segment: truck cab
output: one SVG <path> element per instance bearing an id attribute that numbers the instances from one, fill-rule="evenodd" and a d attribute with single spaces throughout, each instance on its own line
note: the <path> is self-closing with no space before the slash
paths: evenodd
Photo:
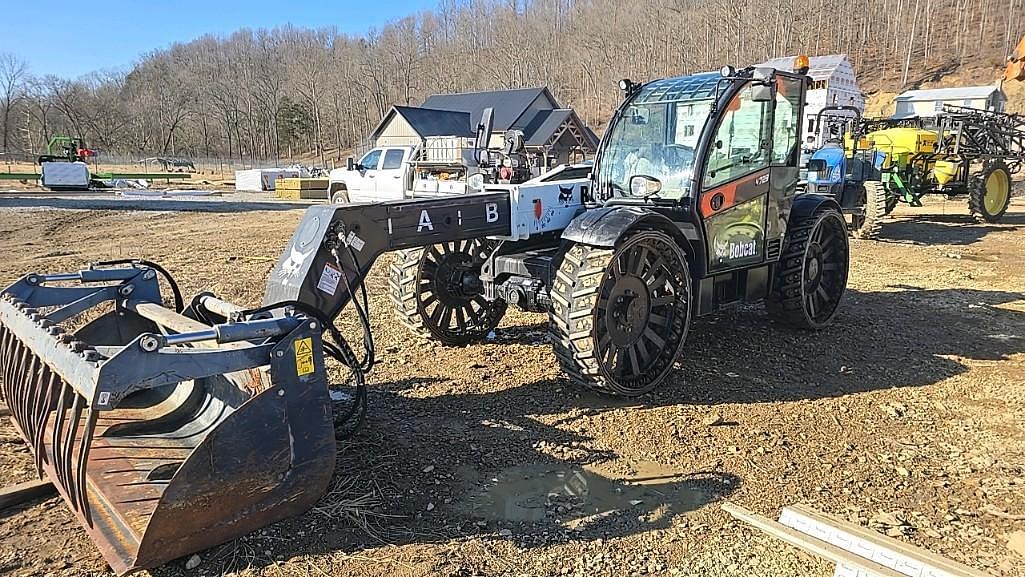
<path id="1" fill-rule="evenodd" d="M 346 167 L 332 170 L 329 174 L 329 195 L 333 203 L 348 202 L 372 202 L 403 199 L 412 186 L 412 174 L 411 163 L 417 150 L 415 146 L 379 146 L 370 150 L 357 161 L 349 163 Z"/>

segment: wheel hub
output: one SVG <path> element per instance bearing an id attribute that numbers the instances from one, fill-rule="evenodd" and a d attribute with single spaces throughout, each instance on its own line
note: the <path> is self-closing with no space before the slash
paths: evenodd
<path id="1" fill-rule="evenodd" d="M 824 257 L 823 252 L 819 244 L 815 243 L 808 247 L 805 265 L 805 278 L 806 286 L 811 290 L 817 288 L 821 280 L 823 269 L 823 261 Z"/>
<path id="2" fill-rule="evenodd" d="M 1008 188 L 1004 173 L 995 170 L 986 178 L 985 186 L 986 190 L 984 198 L 985 209 L 991 214 L 996 214 L 1002 209 L 1007 200 L 1008 192 Z"/>
<path id="3" fill-rule="evenodd" d="M 448 306 L 461 306 L 481 293 L 482 284 L 470 258 L 466 254 L 454 253 L 443 257 L 438 264 L 437 273 L 432 280 L 433 287 L 440 300 Z"/>
<path id="4" fill-rule="evenodd" d="M 623 276 L 616 283 L 611 292 L 609 300 L 608 330 L 613 342 L 620 347 L 634 344 L 643 333 L 650 317 L 650 295 L 647 285 L 641 278 L 634 276 Z"/>

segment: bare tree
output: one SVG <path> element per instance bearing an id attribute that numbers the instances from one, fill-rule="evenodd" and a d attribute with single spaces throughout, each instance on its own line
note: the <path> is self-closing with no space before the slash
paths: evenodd
<path id="1" fill-rule="evenodd" d="M 8 152 L 10 127 L 13 108 L 22 95 L 23 83 L 28 73 L 27 63 L 22 59 L 10 53 L 0 53 L 0 105 L 2 105 L 2 144 L 4 153 Z"/>

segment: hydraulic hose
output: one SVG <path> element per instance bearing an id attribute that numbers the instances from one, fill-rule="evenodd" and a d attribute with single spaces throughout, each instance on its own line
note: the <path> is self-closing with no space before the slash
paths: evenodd
<path id="1" fill-rule="evenodd" d="M 146 266 L 153 269 L 163 276 L 168 283 L 173 295 L 175 311 L 180 314 L 184 311 L 184 300 L 178 284 L 170 273 L 160 265 L 151 261 L 143 259 L 117 259 L 93 263 L 94 266 L 114 266 L 126 264 L 138 264 Z"/>
<path id="2" fill-rule="evenodd" d="M 336 433 L 337 438 L 347 438 L 356 432 L 364 422 L 367 409 L 366 375 L 375 364 L 375 346 L 369 319 L 369 299 L 365 284 L 362 280 L 354 287 L 346 275 L 342 275 L 347 290 L 357 314 L 363 334 L 364 355 L 362 359 L 358 358 L 333 321 L 322 311 L 308 304 L 293 300 L 280 302 L 242 311 L 239 316 L 247 316 L 287 308 L 291 308 L 318 320 L 331 339 L 323 339 L 323 347 L 326 354 L 348 368 L 352 372 L 355 390 L 352 406 L 344 414 L 336 415 L 334 422 L 336 427 L 351 425 L 343 432 Z M 340 270 L 344 270 L 338 248 L 332 248 L 332 254 Z M 359 263 L 350 246 L 347 251 L 355 270 L 359 270 Z"/>

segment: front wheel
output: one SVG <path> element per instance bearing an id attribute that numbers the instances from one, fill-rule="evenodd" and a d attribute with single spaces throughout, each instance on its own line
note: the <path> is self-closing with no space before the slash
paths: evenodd
<path id="1" fill-rule="evenodd" d="M 845 221 L 839 211 L 831 208 L 817 211 L 810 217 L 800 218 L 788 231 L 785 249 L 775 269 L 773 291 L 766 303 L 769 313 L 777 319 L 796 328 L 811 329 L 820 329 L 829 325 L 834 318 L 847 285 L 849 266 L 849 247 Z"/>
<path id="2" fill-rule="evenodd" d="M 601 392 L 624 396 L 636 396 L 652 390 L 666 379 L 682 349 L 689 329 L 691 310 L 691 284 L 686 256 L 677 242 L 667 234 L 656 231 L 644 231 L 632 235 L 613 249 L 574 244 L 563 254 L 551 292 L 550 333 L 556 355 L 563 370 L 573 381 Z"/>

